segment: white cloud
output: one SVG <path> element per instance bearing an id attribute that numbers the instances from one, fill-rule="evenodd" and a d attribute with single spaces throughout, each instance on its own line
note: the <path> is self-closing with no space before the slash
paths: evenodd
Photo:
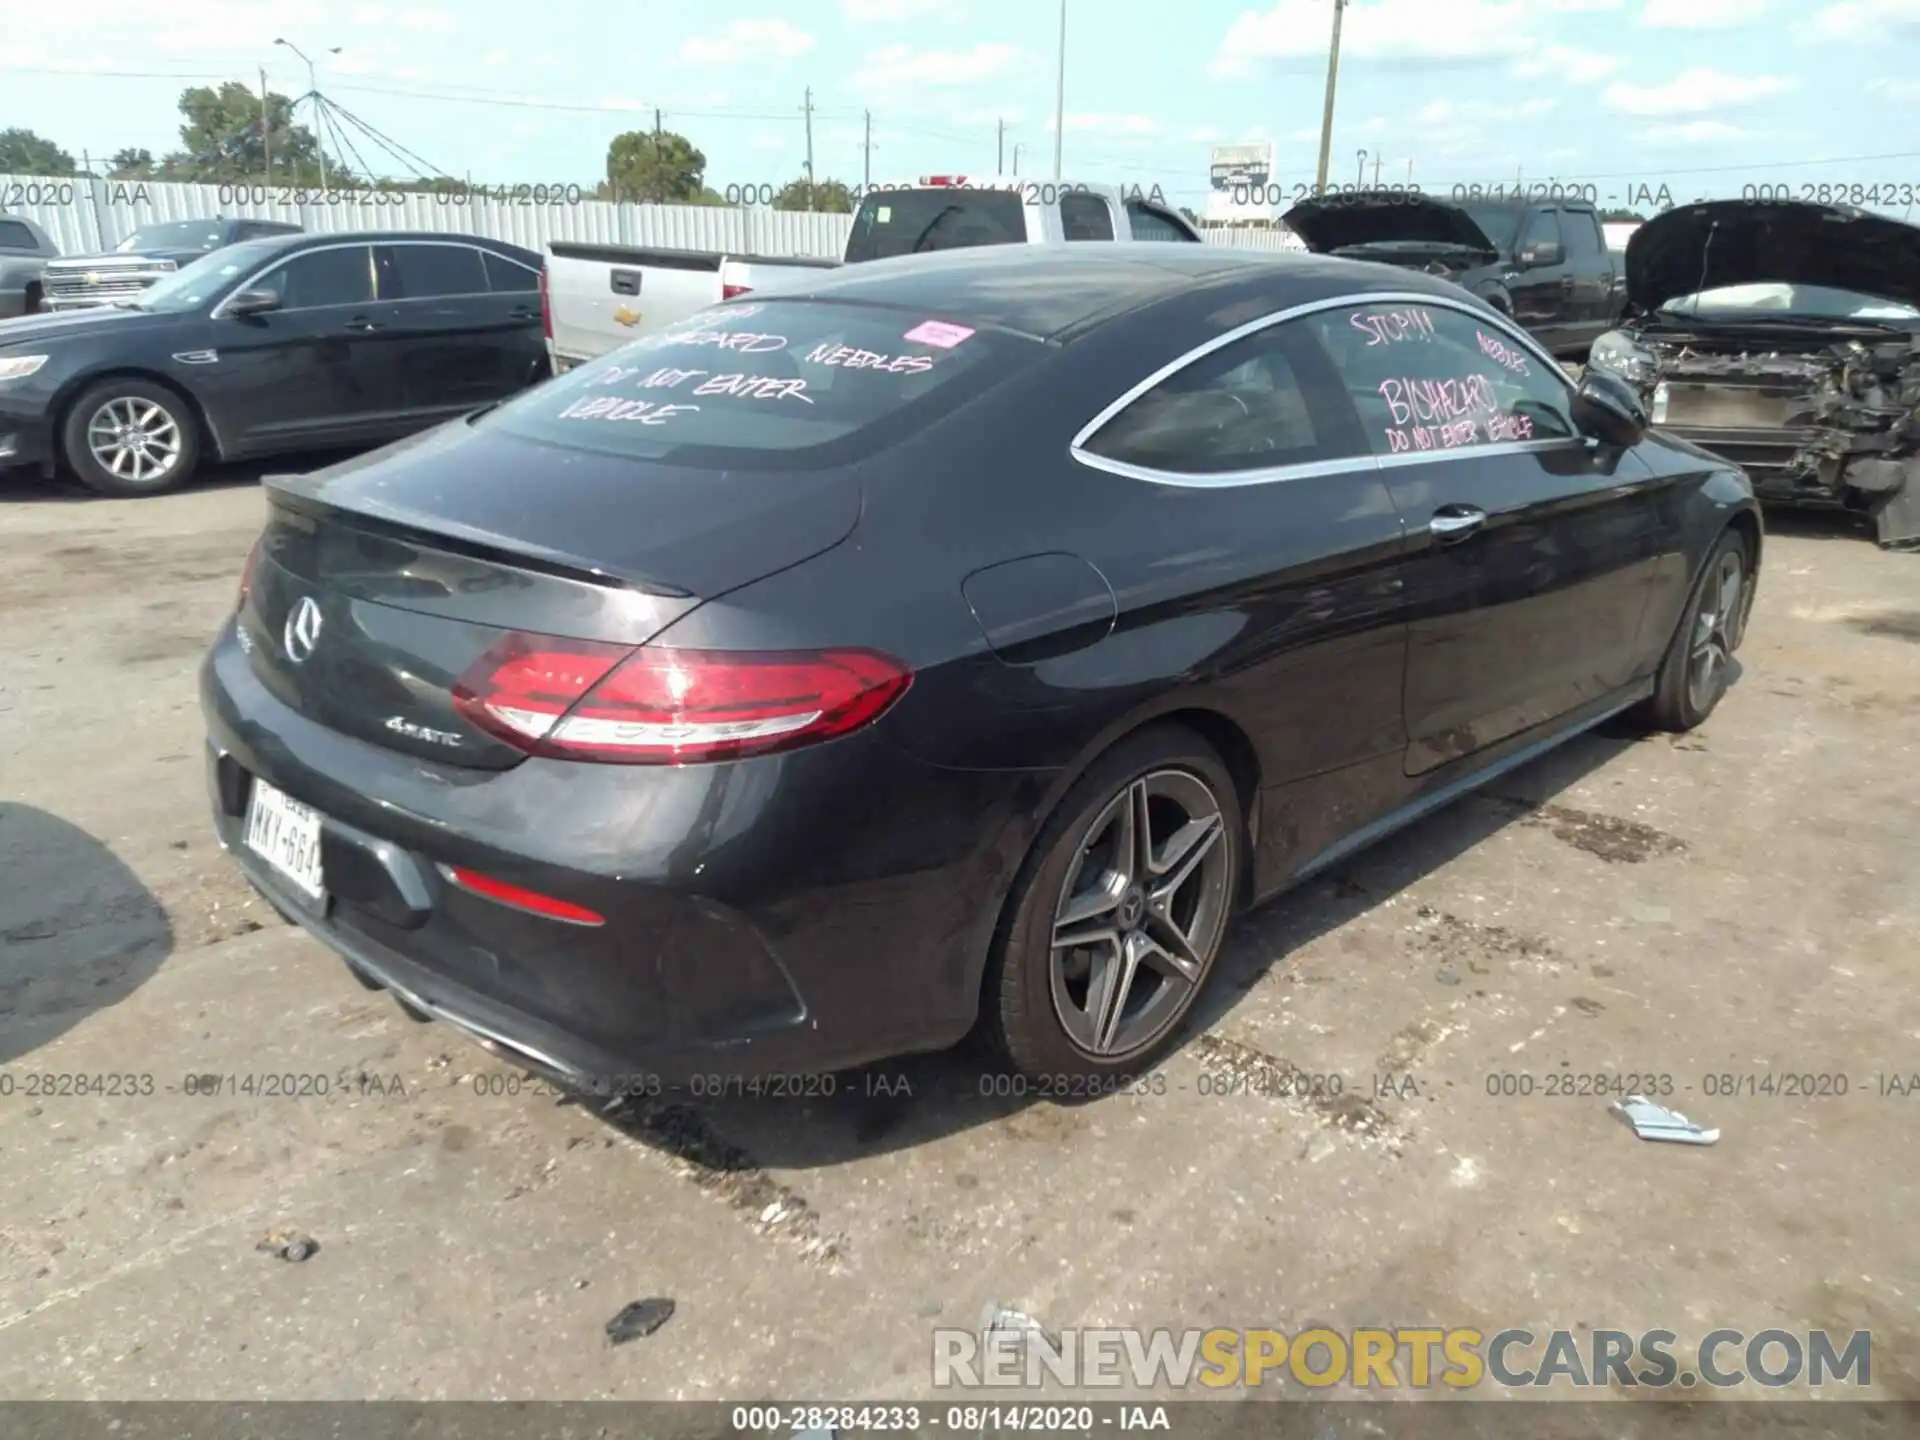
<path id="1" fill-rule="evenodd" d="M 1187 133 L 1186 138 L 1189 142 L 1210 144 L 1219 142 L 1222 138 L 1221 133 L 1212 126 L 1202 126 Z"/>
<path id="2" fill-rule="evenodd" d="M 1457 101 L 1442 99 L 1428 103 L 1415 114 L 1415 121 L 1422 125 L 1528 118 L 1540 115 L 1555 108 L 1557 102 L 1551 97 L 1537 97 L 1514 103 L 1478 100 Z"/>
<path id="3" fill-rule="evenodd" d="M 1755 139 L 1758 133 L 1723 121 L 1709 119 L 1647 127 L 1641 131 L 1642 138 L 1653 143 L 1693 144 Z"/>
<path id="4" fill-rule="evenodd" d="M 505 64 L 513 57 L 508 50 L 496 48 L 485 53 L 481 58 L 479 62 L 483 67 L 494 68 Z"/>
<path id="5" fill-rule="evenodd" d="M 1788 77 L 1764 75 L 1736 75 L 1696 67 L 1681 73 L 1663 84 L 1641 85 L 1619 80 L 1602 90 L 1601 101 L 1607 108 L 1626 114 L 1654 117 L 1705 114 L 1783 95 L 1799 88 L 1799 81 Z"/>
<path id="6" fill-rule="evenodd" d="M 1519 54 L 1530 47 L 1526 0 L 1454 0 L 1445 6 L 1430 0 L 1351 0 L 1342 23 L 1342 55 L 1359 59 L 1436 58 L 1463 60 Z M 1264 61 L 1325 56 L 1330 41 L 1332 8 L 1323 0 L 1277 0 L 1268 11 L 1242 11 L 1230 25 L 1212 64 L 1216 75 L 1244 76 L 1256 73 Z"/>
<path id="7" fill-rule="evenodd" d="M 1621 68 L 1625 61 L 1618 55 L 1583 50 L 1559 44 L 1549 44 L 1515 61 L 1513 68 L 1514 76 L 1525 79 L 1549 79 L 1575 83 L 1592 83 L 1604 78 Z"/>
<path id="8" fill-rule="evenodd" d="M 355 27 L 396 28 L 419 34 L 447 34 L 459 28 L 455 19 L 449 11 L 421 7 L 393 8 L 369 4 L 356 5 L 348 17 Z"/>
<path id="9" fill-rule="evenodd" d="M 681 46 L 680 57 L 694 63 L 732 63 L 764 59 L 793 59 L 814 47 L 815 38 L 781 18 L 736 20 L 728 23 L 716 37 L 689 37 Z"/>
<path id="10" fill-rule="evenodd" d="M 1804 28 L 1816 38 L 1839 40 L 1886 40 L 1892 32 L 1920 30 L 1920 0 L 1838 0 L 1814 12 Z"/>
<path id="11" fill-rule="evenodd" d="M 867 94 L 914 92 L 932 88 L 962 86 L 977 83 L 1006 71 L 1019 59 L 1020 51 L 1011 44 L 984 42 L 963 51 L 916 51 L 904 44 L 892 44 L 869 52 L 849 80 L 852 89 Z"/>
<path id="12" fill-rule="evenodd" d="M 1639 21 L 1640 25 L 1651 28 L 1702 30 L 1728 28 L 1749 23 L 1765 16 L 1771 10 L 1771 0 L 1646 0 Z"/>
<path id="13" fill-rule="evenodd" d="M 922 16 L 956 14 L 957 7 L 952 0 L 840 0 L 840 8 L 847 19 L 859 23 L 893 23 Z"/>
<path id="14" fill-rule="evenodd" d="M 1065 121 L 1068 131 L 1095 131 L 1118 135 L 1136 136 L 1156 133 L 1160 127 L 1151 117 L 1135 113 L 1116 114 L 1104 113 L 1068 113 Z M 1048 128 L 1051 133 L 1052 123 L 1049 119 Z"/>
<path id="15" fill-rule="evenodd" d="M 1920 100 L 1920 81 L 1901 79 L 1897 80 L 1881 78 L 1870 81 L 1867 86 L 1868 91 L 1898 104 L 1911 104 Z"/>

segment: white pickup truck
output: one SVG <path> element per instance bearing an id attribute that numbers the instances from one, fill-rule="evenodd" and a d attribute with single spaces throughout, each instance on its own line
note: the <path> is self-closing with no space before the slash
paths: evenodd
<path id="1" fill-rule="evenodd" d="M 549 243 L 542 281 L 548 347 L 555 374 L 684 319 L 703 308 L 751 291 L 776 291 L 812 270 L 921 252 L 983 245 L 1118 241 L 1201 242 L 1200 234 L 1177 211 L 1133 187 L 1032 181 L 1011 177 L 929 176 L 916 186 L 871 190 L 857 206 L 842 258 L 774 257 L 558 241 Z"/>

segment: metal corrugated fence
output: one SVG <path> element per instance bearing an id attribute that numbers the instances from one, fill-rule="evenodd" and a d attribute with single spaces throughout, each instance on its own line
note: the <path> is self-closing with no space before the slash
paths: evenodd
<path id="1" fill-rule="evenodd" d="M 42 226 L 66 256 L 109 250 L 145 222 L 241 216 L 291 222 L 317 233 L 378 229 L 459 232 L 487 236 L 538 249 L 553 240 L 643 245 L 780 256 L 838 257 L 843 251 L 851 216 L 713 206 L 620 204 L 590 200 L 532 203 L 544 194 L 500 198 L 378 192 L 353 200 L 337 193 L 318 202 L 289 187 L 240 184 L 232 186 L 0 175 L 0 212 L 24 215 Z M 1283 231 L 1209 230 L 1207 242 L 1264 250 L 1301 249 L 1300 241 Z"/>

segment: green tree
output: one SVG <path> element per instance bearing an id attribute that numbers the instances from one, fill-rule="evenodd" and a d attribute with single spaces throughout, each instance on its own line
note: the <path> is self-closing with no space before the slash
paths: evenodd
<path id="1" fill-rule="evenodd" d="M 167 179 L 218 183 L 267 179 L 268 146 L 262 141 L 262 98 L 242 82 L 228 81 L 216 89 L 206 86 L 184 89 L 177 104 L 185 123 L 180 128 L 182 149 L 166 157 L 162 167 Z M 293 120 L 293 101 L 287 97 L 270 91 L 266 97 L 267 137 L 271 142 L 272 178 L 318 184 L 320 177 L 319 148 L 311 131 Z M 336 185 L 351 180 L 342 167 L 339 174 L 330 170 L 329 177 Z"/>
<path id="2" fill-rule="evenodd" d="M 852 213 L 855 207 L 851 191 L 845 183 L 830 179 L 810 183 L 803 178 L 788 183 L 777 192 L 772 201 L 772 208 L 785 211 L 808 211 L 832 213 Z"/>
<path id="3" fill-rule="evenodd" d="M 1178 211 L 1189 223 L 1198 227 L 1202 223 L 1201 218 L 1191 207 L 1181 206 Z"/>
<path id="4" fill-rule="evenodd" d="M 129 147 L 116 152 L 109 161 L 109 178 L 115 180 L 146 180 L 156 178 L 157 168 L 151 152 L 143 148 Z"/>
<path id="5" fill-rule="evenodd" d="M 1646 217 L 1633 210 L 1622 208 L 1607 208 L 1599 211 L 1599 218 L 1604 222 L 1644 222 Z"/>
<path id="6" fill-rule="evenodd" d="M 606 166 L 606 197 L 619 201 L 661 203 L 701 203 L 707 159 L 685 136 L 672 132 L 629 131 L 615 136 L 608 146 Z"/>
<path id="7" fill-rule="evenodd" d="M 12 174 L 46 176 L 71 176 L 78 173 L 73 157 L 50 140 L 24 128 L 0 129 L 0 174 Z"/>

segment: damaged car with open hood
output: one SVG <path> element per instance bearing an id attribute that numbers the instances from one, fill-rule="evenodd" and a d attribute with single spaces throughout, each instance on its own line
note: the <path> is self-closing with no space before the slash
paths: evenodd
<path id="1" fill-rule="evenodd" d="M 1799 202 L 1727 201 L 1692 204 L 1662 214 L 1637 229 L 1626 248 L 1627 320 L 1593 345 L 1589 364 L 1629 381 L 1641 391 L 1655 426 L 1745 468 L 1763 502 L 1847 509 L 1873 517 L 1882 547 L 1920 551 L 1920 228 L 1855 207 Z"/>

